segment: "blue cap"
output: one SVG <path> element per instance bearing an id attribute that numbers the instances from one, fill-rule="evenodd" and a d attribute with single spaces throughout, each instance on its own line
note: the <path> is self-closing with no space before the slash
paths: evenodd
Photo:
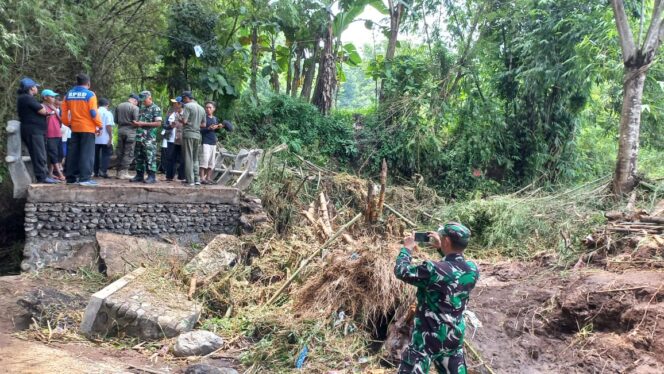
<path id="1" fill-rule="evenodd" d="M 21 78 L 20 83 L 21 87 L 25 89 L 35 87 L 35 86 L 39 87 L 40 85 L 36 83 L 33 79 L 26 77 L 22 79 Z"/>
<path id="2" fill-rule="evenodd" d="M 180 103 L 182 102 L 182 98 L 181 96 L 177 96 L 175 99 L 171 99 L 169 100 L 173 103 L 178 102 L 176 103 Z"/>
<path id="3" fill-rule="evenodd" d="M 57 93 L 49 89 L 45 89 L 41 92 L 41 96 L 44 97 L 54 97 L 59 96 Z"/>

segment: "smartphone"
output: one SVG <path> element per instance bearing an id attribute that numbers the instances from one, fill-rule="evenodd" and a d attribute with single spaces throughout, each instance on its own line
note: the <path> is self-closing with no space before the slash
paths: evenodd
<path id="1" fill-rule="evenodd" d="M 417 242 L 425 243 L 430 241 L 429 234 L 428 232 L 415 232 L 414 235 L 414 240 Z"/>

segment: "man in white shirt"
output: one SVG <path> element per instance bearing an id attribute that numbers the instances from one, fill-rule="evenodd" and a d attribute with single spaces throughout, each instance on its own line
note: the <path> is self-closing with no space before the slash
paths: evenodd
<path id="1" fill-rule="evenodd" d="M 102 130 L 96 134 L 95 141 L 94 177 L 110 178 L 107 173 L 111 155 L 113 151 L 113 131 L 114 121 L 113 114 L 107 109 L 110 103 L 108 99 L 100 98 L 98 104 L 98 110 L 102 123 Z"/>
<path id="2" fill-rule="evenodd" d="M 166 122 L 164 126 L 166 130 L 167 147 L 165 167 L 166 181 L 168 182 L 172 182 L 177 173 L 178 180 L 184 180 L 184 163 L 182 157 L 181 141 L 182 139 L 182 128 L 181 117 L 183 109 L 182 106 L 182 98 L 180 96 L 170 100 L 172 105 L 171 109 L 168 113 Z"/>

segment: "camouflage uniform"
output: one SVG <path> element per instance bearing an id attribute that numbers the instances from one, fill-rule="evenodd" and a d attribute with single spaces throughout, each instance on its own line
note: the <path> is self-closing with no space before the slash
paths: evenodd
<path id="1" fill-rule="evenodd" d="M 157 131 L 157 127 L 140 127 L 136 129 L 136 142 L 134 152 L 135 163 L 137 173 L 144 173 L 147 165 L 147 172 L 156 173 L 157 169 L 157 163 L 156 159 L 157 153 L 157 145 L 156 141 Z M 154 122 L 161 121 L 162 113 L 161 109 L 154 103 L 149 106 L 141 106 L 138 121 L 145 122 Z"/>
<path id="2" fill-rule="evenodd" d="M 399 373 L 428 373 L 432 360 L 440 373 L 451 374 L 466 374 L 466 368 L 463 349 L 465 326 L 463 313 L 471 291 L 478 280 L 479 272 L 476 264 L 465 260 L 463 256 L 455 253 L 445 256 L 444 261 L 426 261 L 420 265 L 411 265 L 412 259 L 410 251 L 403 247 L 396 260 L 395 274 L 398 279 L 417 287 L 417 306 L 411 343 L 402 356 Z"/>

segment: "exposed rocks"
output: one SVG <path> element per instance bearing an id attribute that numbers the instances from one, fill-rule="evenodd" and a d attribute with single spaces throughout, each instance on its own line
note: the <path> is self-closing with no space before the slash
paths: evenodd
<path id="1" fill-rule="evenodd" d="M 269 220 L 263 209 L 261 200 L 251 196 L 244 196 L 240 204 L 242 216 L 241 214 L 239 221 L 242 231 L 246 233 L 253 232 L 259 226 L 268 222 Z"/>
<path id="2" fill-rule="evenodd" d="M 192 331 L 179 335 L 173 350 L 175 356 L 179 357 L 196 356 L 202 356 L 213 352 L 221 347 L 224 342 L 222 338 L 211 332 L 203 330 L 195 330 L 197 331 Z"/>
<path id="3" fill-rule="evenodd" d="M 184 370 L 184 374 L 239 374 L 237 370 L 230 368 L 224 367 L 220 368 L 207 364 L 195 364 L 189 366 Z"/>
<path id="4" fill-rule="evenodd" d="M 47 267 L 68 270 L 76 270 L 80 267 L 89 267 L 96 268 L 98 264 L 98 257 L 94 238 L 77 239 L 67 240 L 56 240 L 53 238 L 44 238 L 38 237 L 27 239 L 23 252 L 25 259 L 21 265 L 22 271 L 32 271 Z"/>
<path id="5" fill-rule="evenodd" d="M 185 262 L 190 256 L 186 249 L 175 244 L 171 244 L 145 238 L 108 233 L 98 232 L 96 238 L 99 249 L 100 258 L 104 261 L 107 276 L 112 277 L 121 276 L 144 264 L 151 266 L 162 264 Z"/>

